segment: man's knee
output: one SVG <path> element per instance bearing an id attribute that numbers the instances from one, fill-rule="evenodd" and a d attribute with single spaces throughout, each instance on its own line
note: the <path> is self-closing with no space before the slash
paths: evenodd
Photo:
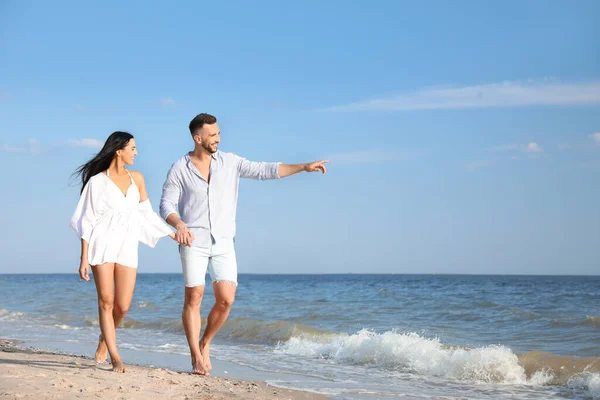
<path id="1" fill-rule="evenodd" d="M 235 300 L 234 295 L 230 295 L 232 296 L 221 296 L 216 299 L 216 305 L 221 308 L 227 309 L 231 308 Z"/>
<path id="2" fill-rule="evenodd" d="M 196 287 L 185 287 L 185 295 L 184 306 L 189 307 L 198 308 L 202 302 L 204 291 L 204 286 L 198 286 Z"/>
<path id="3" fill-rule="evenodd" d="M 237 286 L 234 282 L 230 281 L 220 281 L 212 283 L 213 285 L 215 296 L 215 306 L 224 309 L 229 309 L 233 305 Z"/>

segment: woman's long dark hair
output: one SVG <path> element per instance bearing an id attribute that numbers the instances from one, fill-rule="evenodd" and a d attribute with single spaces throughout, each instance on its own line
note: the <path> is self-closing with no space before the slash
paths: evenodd
<path id="1" fill-rule="evenodd" d="M 130 133 L 121 131 L 116 131 L 109 136 L 102 148 L 96 156 L 78 168 L 73 175 L 77 176 L 81 176 L 82 185 L 81 192 L 91 177 L 92 177 L 98 173 L 108 169 L 115 155 L 116 151 L 121 150 L 126 147 L 128 143 L 133 137 Z"/>

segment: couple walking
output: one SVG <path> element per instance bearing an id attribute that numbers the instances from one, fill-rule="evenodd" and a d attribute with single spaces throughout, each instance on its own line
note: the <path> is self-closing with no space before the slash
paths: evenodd
<path id="1" fill-rule="evenodd" d="M 130 171 L 125 167 L 133 164 L 137 152 L 134 137 L 129 133 L 117 131 L 110 135 L 99 153 L 75 172 L 81 176 L 82 186 L 80 198 L 71 220 L 71 226 L 81 239 L 81 258 L 79 272 L 81 279 L 88 281 L 91 266 L 98 295 L 98 308 L 101 333 L 96 354 L 96 362 L 105 362 L 108 351 L 114 372 L 127 371 L 117 351 L 115 330 L 124 318 L 130 306 L 135 286 L 138 258 L 138 242 L 154 247 L 160 238 L 169 236 L 178 243 L 185 287 L 182 320 L 191 355 L 193 374 L 209 375 L 211 369 L 210 354 L 210 343 L 227 318 L 234 300 L 237 284 L 237 264 L 234 245 L 236 228 L 235 219 L 240 178 L 261 179 L 277 179 L 303 172 L 326 172 L 325 161 L 302 164 L 287 164 L 250 161 L 235 154 L 217 151 L 221 133 L 215 116 L 203 113 L 196 116 L 188 125 L 194 144 L 194 149 L 173 164 L 163 186 L 159 210 L 162 220 L 153 210 L 148 198 L 143 175 L 139 172 Z M 203 296 L 207 269 L 210 274 L 215 296 L 215 303 L 208 317 L 204 335 L 200 338 L 201 327 L 200 306 Z M 164 221 L 174 228 L 174 232 Z"/>

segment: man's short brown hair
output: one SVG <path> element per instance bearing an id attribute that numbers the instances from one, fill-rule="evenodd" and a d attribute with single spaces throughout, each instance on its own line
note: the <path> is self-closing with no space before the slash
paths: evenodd
<path id="1" fill-rule="evenodd" d="M 208 124 L 210 125 L 216 123 L 218 119 L 212 115 L 206 113 L 202 113 L 195 116 L 192 120 L 189 125 L 189 129 L 192 136 L 196 134 L 197 130 L 203 129 L 204 124 Z"/>

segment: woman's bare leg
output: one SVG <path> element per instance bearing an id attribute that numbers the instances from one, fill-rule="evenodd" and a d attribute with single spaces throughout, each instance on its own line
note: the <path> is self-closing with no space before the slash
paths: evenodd
<path id="1" fill-rule="evenodd" d="M 115 263 L 106 263 L 98 266 L 92 266 L 93 274 L 98 296 L 98 300 L 99 322 L 102 334 L 111 358 L 111 362 L 113 366 L 113 371 L 118 372 L 125 372 L 126 370 L 120 358 L 116 345 L 116 337 L 115 326 L 113 317 L 114 297 L 114 289 Z"/>
<path id="2" fill-rule="evenodd" d="M 118 328 L 129 310 L 135 286 L 137 269 L 124 266 L 119 264 L 115 264 L 114 277 L 115 290 L 114 305 L 112 313 L 115 329 Z M 96 353 L 96 361 L 100 363 L 106 361 L 107 350 L 107 346 L 102 335 L 100 335 L 98 347 Z"/>

